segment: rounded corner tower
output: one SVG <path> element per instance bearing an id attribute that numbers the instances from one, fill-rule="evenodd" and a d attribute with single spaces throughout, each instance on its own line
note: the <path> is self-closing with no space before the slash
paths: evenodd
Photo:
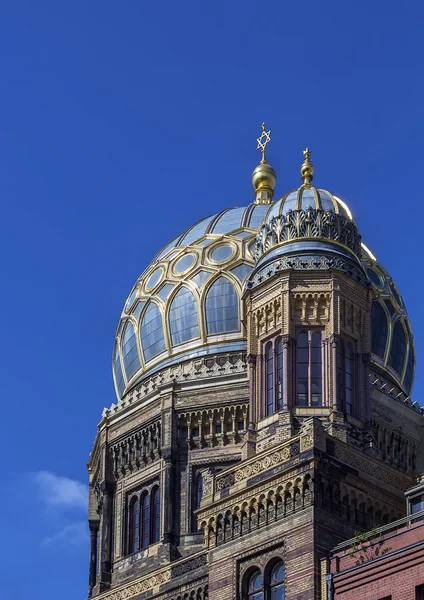
<path id="1" fill-rule="evenodd" d="M 88 465 L 90 480 L 89 520 L 91 535 L 89 595 L 101 599 L 232 599 L 297 597 L 300 578 L 307 599 L 320 596 L 314 575 L 326 550 L 354 534 L 404 515 L 403 494 L 424 466 L 421 462 L 423 411 L 410 399 L 415 367 L 414 343 L 405 305 L 394 282 L 363 242 L 349 207 L 338 197 L 312 185 L 314 170 L 308 148 L 304 152 L 301 186 L 272 201 L 277 177 L 265 154 L 270 135 L 263 123 L 258 145 L 263 157 L 251 176 L 256 200 L 240 208 L 230 208 L 198 221 L 163 247 L 135 283 L 122 311 L 115 339 L 112 362 L 117 402 L 104 410 Z"/>

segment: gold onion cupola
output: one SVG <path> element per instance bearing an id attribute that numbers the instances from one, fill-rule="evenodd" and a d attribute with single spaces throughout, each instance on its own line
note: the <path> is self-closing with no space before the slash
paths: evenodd
<path id="1" fill-rule="evenodd" d="M 270 204 L 272 201 L 275 185 L 277 178 L 276 172 L 266 159 L 266 149 L 267 145 L 271 140 L 271 130 L 266 131 L 266 126 L 263 121 L 261 134 L 257 141 L 257 149 L 261 149 L 262 157 L 260 162 L 252 173 L 252 183 L 255 190 L 255 204 Z"/>

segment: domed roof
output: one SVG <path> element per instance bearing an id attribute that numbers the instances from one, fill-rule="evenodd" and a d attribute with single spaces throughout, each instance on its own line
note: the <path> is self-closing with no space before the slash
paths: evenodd
<path id="1" fill-rule="evenodd" d="M 310 184 L 304 184 L 297 189 L 292 190 L 284 196 L 273 203 L 266 216 L 265 222 L 269 223 L 273 218 L 282 215 L 286 215 L 289 211 L 294 210 L 320 209 L 326 211 L 330 211 L 339 214 L 348 219 L 352 219 L 352 215 L 345 203 L 326 190 L 316 188 Z"/>
<path id="2" fill-rule="evenodd" d="M 251 204 L 246 207 L 228 209 L 199 221 L 163 247 L 137 281 L 130 293 L 121 316 L 116 338 L 113 356 L 113 371 L 118 396 L 122 396 L 146 374 L 184 358 L 190 358 L 216 352 L 245 349 L 246 342 L 242 334 L 240 319 L 242 284 L 253 268 L 252 244 L 258 228 L 270 206 L 265 204 Z"/>
<path id="3" fill-rule="evenodd" d="M 251 286 L 273 276 L 278 268 L 325 269 L 338 268 L 339 262 L 347 274 L 371 286 L 376 291 L 372 314 L 372 363 L 374 371 L 386 375 L 409 396 L 412 387 L 415 365 L 415 353 L 412 334 L 404 303 L 392 279 L 362 242 L 351 212 L 344 202 L 329 192 L 311 185 L 313 169 L 307 149 L 301 170 L 304 184 L 270 204 L 273 189 L 256 188 L 256 202 L 241 208 L 230 208 L 199 221 L 165 245 L 138 279 L 125 304 L 117 331 L 113 355 L 113 370 L 117 396 L 121 397 L 144 378 L 157 370 L 182 360 L 223 352 L 246 350 L 246 341 L 241 325 L 241 298 L 245 284 Z"/>

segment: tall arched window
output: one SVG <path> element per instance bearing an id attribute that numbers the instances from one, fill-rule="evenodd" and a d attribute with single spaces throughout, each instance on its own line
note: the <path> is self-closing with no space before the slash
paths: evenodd
<path id="1" fill-rule="evenodd" d="M 195 509 L 201 508 L 200 507 L 201 502 L 203 495 L 203 477 L 201 473 L 199 473 L 196 480 L 195 497 Z"/>
<path id="2" fill-rule="evenodd" d="M 245 595 L 246 600 L 264 600 L 263 579 L 262 574 L 259 569 L 256 569 L 250 576 L 248 580 L 247 587 L 247 592 Z"/>
<path id="3" fill-rule="evenodd" d="M 406 349 L 406 341 L 405 332 L 402 324 L 400 320 L 397 320 L 394 326 L 388 363 L 399 375 L 402 375 L 403 368 L 405 359 Z"/>
<path id="4" fill-rule="evenodd" d="M 163 332 L 162 317 L 158 307 L 155 303 L 151 302 L 143 316 L 141 327 L 141 342 L 145 360 L 147 361 L 165 350 L 164 334 Z"/>
<path id="5" fill-rule="evenodd" d="M 114 361 L 114 365 L 116 385 L 117 386 L 119 395 L 123 395 L 122 394 L 125 388 L 125 384 L 120 360 L 120 353 L 117 345 L 115 349 Z"/>
<path id="6" fill-rule="evenodd" d="M 309 358 L 308 332 L 300 332 L 297 336 L 297 346 L 296 351 L 297 357 L 296 364 L 297 386 L 297 405 L 304 407 L 308 406 L 308 386 Z"/>
<path id="7" fill-rule="evenodd" d="M 355 380 L 354 376 L 355 366 L 355 359 L 353 343 L 342 338 L 337 342 L 337 398 L 339 408 L 348 414 L 352 415 L 354 411 L 354 386 Z"/>
<path id="8" fill-rule="evenodd" d="M 372 306 L 372 352 L 384 360 L 384 358 L 386 347 L 388 331 L 388 325 L 386 312 L 382 306 L 378 301 L 375 301 Z"/>
<path id="9" fill-rule="evenodd" d="M 155 543 L 159 542 L 160 536 L 160 492 L 159 487 L 155 487 L 152 492 L 151 505 L 151 543 Z"/>
<path id="10" fill-rule="evenodd" d="M 271 342 L 268 342 L 265 347 L 265 365 L 266 377 L 265 375 L 266 383 L 266 397 L 267 415 L 270 415 L 274 413 L 274 365 L 273 346 Z"/>
<path id="11" fill-rule="evenodd" d="M 141 547 L 145 548 L 149 545 L 150 541 L 150 496 L 146 491 L 141 499 L 142 513 L 142 542 Z"/>
<path id="12" fill-rule="evenodd" d="M 130 379 L 135 372 L 139 369 L 140 363 L 137 346 L 135 332 L 133 324 L 130 322 L 128 322 L 126 327 L 124 336 L 123 341 L 122 353 L 127 379 Z"/>
<path id="13" fill-rule="evenodd" d="M 322 386 L 323 371 L 322 350 L 322 332 L 318 330 L 302 330 L 297 334 L 296 343 L 296 377 L 297 389 L 296 393 L 297 405 L 304 407 L 308 406 L 313 407 L 318 407 L 322 406 L 323 391 Z"/>
<path id="14" fill-rule="evenodd" d="M 198 319 L 196 302 L 193 294 L 188 288 L 182 287 L 177 293 L 173 299 L 170 307 L 169 320 L 172 342 L 173 345 L 177 345 L 192 339 L 199 337 Z"/>
<path id="15" fill-rule="evenodd" d="M 281 336 L 277 341 L 276 348 L 277 378 L 277 385 L 276 396 L 277 410 L 282 410 L 283 408 L 283 354 L 283 342 Z"/>
<path id="16" fill-rule="evenodd" d="M 206 312 L 207 334 L 216 334 L 225 332 L 238 331 L 240 327 L 239 323 L 238 300 L 238 295 L 231 282 L 226 277 L 220 277 L 211 286 L 206 296 Z"/>
<path id="17" fill-rule="evenodd" d="M 263 365 L 264 393 L 265 400 L 264 403 L 264 411 L 267 417 L 279 411 L 283 409 L 283 378 L 284 374 L 283 369 L 284 362 L 283 345 L 283 341 L 281 336 L 265 343 L 263 354 L 264 360 Z"/>
<path id="18" fill-rule="evenodd" d="M 269 588 L 269 596 L 270 600 L 284 600 L 285 594 L 285 570 L 283 561 L 278 561 L 274 566 L 271 571 L 270 575 Z"/>
<path id="19" fill-rule="evenodd" d="M 130 515 L 129 524 L 129 553 L 137 552 L 139 550 L 140 534 L 140 505 L 138 497 L 133 497 L 131 500 L 129 510 Z"/>

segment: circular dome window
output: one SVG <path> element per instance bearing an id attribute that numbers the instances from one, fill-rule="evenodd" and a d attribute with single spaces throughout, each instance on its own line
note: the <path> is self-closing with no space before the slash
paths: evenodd
<path id="1" fill-rule="evenodd" d="M 180 274 L 184 273 L 190 269 L 192 267 L 196 260 L 196 256 L 193 254 L 186 254 L 177 261 L 173 268 L 173 269 L 176 274 Z"/>
<path id="2" fill-rule="evenodd" d="M 146 284 L 145 285 L 146 290 L 150 290 L 156 286 L 162 278 L 163 274 L 163 270 L 161 268 L 157 268 L 159 269 L 154 270 L 152 274 L 150 276 Z"/>
<path id="3" fill-rule="evenodd" d="M 234 248 L 229 244 L 224 244 L 214 248 L 210 253 L 210 259 L 217 263 L 221 263 L 227 261 L 234 253 Z"/>

